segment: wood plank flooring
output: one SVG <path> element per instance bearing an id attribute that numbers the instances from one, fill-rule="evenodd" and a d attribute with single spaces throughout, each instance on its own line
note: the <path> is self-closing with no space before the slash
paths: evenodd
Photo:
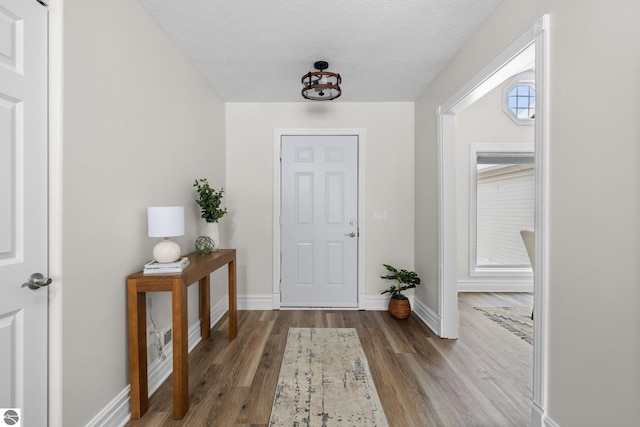
<path id="1" fill-rule="evenodd" d="M 171 377 L 166 380 L 150 399 L 150 410 L 139 420 L 131 420 L 126 426 L 166 426 L 267 427 L 289 327 L 349 327 L 357 329 L 390 427 L 438 426 L 471 427 L 530 426 L 530 401 L 532 378 L 532 346 L 485 317 L 473 306 L 532 306 L 532 294 L 465 293 L 460 295 L 460 338 L 456 340 L 442 340 L 433 333 L 414 315 L 403 321 L 394 320 L 385 311 L 238 311 L 238 337 L 230 342 L 227 337 L 227 318 L 223 319 L 214 326 L 211 338 L 198 344 L 189 355 L 190 410 L 182 421 L 172 420 L 172 390 Z"/>

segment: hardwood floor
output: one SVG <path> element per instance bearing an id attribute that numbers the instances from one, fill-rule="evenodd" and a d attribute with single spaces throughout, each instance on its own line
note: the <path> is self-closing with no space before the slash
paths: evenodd
<path id="1" fill-rule="evenodd" d="M 233 427 L 266 427 L 268 423 L 289 327 L 349 327 L 357 329 L 390 427 L 439 426 L 472 427 L 530 426 L 530 401 L 532 378 L 532 346 L 485 317 L 473 306 L 532 306 L 532 294 L 467 293 L 460 295 L 460 338 L 456 340 L 441 340 L 413 314 L 407 320 L 394 320 L 384 311 L 242 311 L 238 313 L 239 336 L 233 341 L 228 341 L 226 317 L 216 324 L 209 340 L 199 343 L 189 356 L 190 409 L 182 421 L 172 421 L 172 391 L 171 378 L 167 379 L 150 399 L 150 410 L 139 420 L 131 420 L 126 426 L 163 426 L 167 425 Z"/>

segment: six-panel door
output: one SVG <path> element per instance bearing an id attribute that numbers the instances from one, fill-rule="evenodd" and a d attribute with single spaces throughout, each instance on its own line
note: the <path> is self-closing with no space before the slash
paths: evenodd
<path id="1" fill-rule="evenodd" d="M 305 307 L 357 307 L 357 281 L 358 197 L 357 193 L 358 161 L 358 136 L 283 136 L 281 142 L 282 161 L 281 174 L 281 226 L 282 248 L 281 273 L 281 305 Z"/>
<path id="2" fill-rule="evenodd" d="M 47 426 L 47 312 L 48 294 L 46 286 L 35 290 L 21 286 L 34 273 L 47 273 L 47 9 L 34 0 L 0 0 L 0 408 L 18 408 L 21 412 L 21 426 Z M 15 421 L 15 416 L 4 411 L 0 416 Z"/>

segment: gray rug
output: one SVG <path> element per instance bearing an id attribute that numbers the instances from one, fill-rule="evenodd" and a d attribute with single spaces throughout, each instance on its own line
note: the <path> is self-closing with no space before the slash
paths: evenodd
<path id="1" fill-rule="evenodd" d="M 531 318 L 532 307 L 475 307 L 473 308 L 481 312 L 487 317 L 498 324 L 530 344 L 533 342 L 533 321 Z"/>
<path id="2" fill-rule="evenodd" d="M 357 426 L 380 427 L 388 426 L 356 329 L 348 328 L 290 328 L 270 419 L 269 426 L 306 427 Z"/>

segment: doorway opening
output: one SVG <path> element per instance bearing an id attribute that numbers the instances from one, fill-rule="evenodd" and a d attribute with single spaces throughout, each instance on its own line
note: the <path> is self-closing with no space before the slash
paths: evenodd
<path id="1" fill-rule="evenodd" d="M 439 192 L 439 237 L 438 241 L 441 272 L 439 279 L 440 336 L 444 338 L 457 338 L 459 325 L 457 277 L 458 273 L 457 250 L 456 162 L 455 144 L 456 132 L 456 115 L 510 77 L 523 70 L 523 66 L 531 56 L 524 53 L 531 52 L 534 58 L 536 111 L 535 109 L 535 210 L 534 290 L 533 377 L 532 400 L 532 425 L 542 425 L 546 412 L 547 386 L 547 357 L 546 353 L 547 327 L 546 299 L 548 282 L 547 262 L 548 258 L 548 234 L 549 230 L 547 209 L 549 192 L 548 159 L 549 128 L 548 119 L 549 91 L 549 15 L 544 15 L 541 19 L 442 105 L 438 109 Z"/>

